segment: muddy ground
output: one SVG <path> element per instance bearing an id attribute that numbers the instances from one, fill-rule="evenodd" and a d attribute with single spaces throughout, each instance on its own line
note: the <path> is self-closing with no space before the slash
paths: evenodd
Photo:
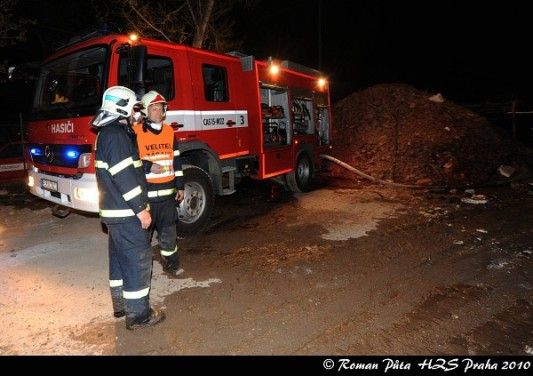
<path id="1" fill-rule="evenodd" d="M 0 354 L 374 354 L 533 355 L 533 256 L 533 186 L 527 182 L 480 190 L 489 200 L 484 206 L 460 202 L 464 192 L 436 193 L 395 190 L 369 185 L 323 182 L 311 193 L 296 195 L 285 193 L 277 200 L 269 200 L 269 185 L 248 182 L 233 196 L 217 198 L 217 208 L 207 232 L 180 241 L 184 273 L 177 278 L 165 275 L 155 257 L 151 297 L 154 305 L 166 308 L 167 320 L 155 327 L 132 332 L 126 330 L 124 320 L 113 320 L 107 285 L 107 239 L 95 217 L 73 214 L 64 220 L 49 216 L 48 204 L 21 193 L 0 195 L 0 313 L 4 325 L 0 343 Z"/>

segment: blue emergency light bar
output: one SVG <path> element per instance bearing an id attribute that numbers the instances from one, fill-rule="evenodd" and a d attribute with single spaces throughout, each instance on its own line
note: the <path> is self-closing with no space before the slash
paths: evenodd
<path id="1" fill-rule="evenodd" d="M 43 155 L 43 151 L 41 149 L 37 148 L 31 148 L 30 151 L 31 154 L 35 156 L 41 156 Z"/>
<path id="2" fill-rule="evenodd" d="M 74 150 L 67 150 L 65 154 L 67 158 L 73 159 L 77 159 L 79 155 L 79 152 Z"/>

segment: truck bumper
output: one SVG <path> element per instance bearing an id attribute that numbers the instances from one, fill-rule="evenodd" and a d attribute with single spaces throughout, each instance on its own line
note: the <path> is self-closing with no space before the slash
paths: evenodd
<path id="1" fill-rule="evenodd" d="M 30 169 L 28 172 L 28 184 L 30 193 L 38 197 L 63 206 L 78 210 L 95 213 L 99 212 L 99 196 L 95 174 L 83 174 L 81 178 L 77 179 L 61 177 L 46 174 Z"/>

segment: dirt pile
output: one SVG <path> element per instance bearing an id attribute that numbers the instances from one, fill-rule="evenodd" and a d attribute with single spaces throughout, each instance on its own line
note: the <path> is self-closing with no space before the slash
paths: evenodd
<path id="1" fill-rule="evenodd" d="M 408 85 L 394 84 L 382 84 L 353 94 L 337 103 L 333 110 L 335 126 L 333 136 L 334 143 L 333 156 L 377 178 L 398 183 L 455 187 L 471 186 L 483 183 L 493 177 L 498 167 L 505 162 L 511 149 L 510 139 L 504 135 L 484 118 L 437 95 L 430 100 L 432 94 L 418 90 Z M 352 174 L 340 166 L 334 165 L 331 170 L 332 176 L 345 177 Z"/>

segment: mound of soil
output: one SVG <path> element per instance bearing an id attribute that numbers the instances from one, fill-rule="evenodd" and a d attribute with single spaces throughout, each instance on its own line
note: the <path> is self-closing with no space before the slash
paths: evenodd
<path id="1" fill-rule="evenodd" d="M 338 102 L 333 109 L 334 128 L 333 137 L 334 143 L 333 156 L 376 178 L 399 183 L 453 187 L 474 186 L 485 182 L 493 177 L 499 166 L 507 161 L 512 145 L 511 140 L 483 117 L 454 103 L 437 96 L 430 100 L 431 94 L 403 84 L 381 84 L 355 93 Z M 347 177 L 347 171 L 335 164 L 331 171 L 334 177 Z"/>

